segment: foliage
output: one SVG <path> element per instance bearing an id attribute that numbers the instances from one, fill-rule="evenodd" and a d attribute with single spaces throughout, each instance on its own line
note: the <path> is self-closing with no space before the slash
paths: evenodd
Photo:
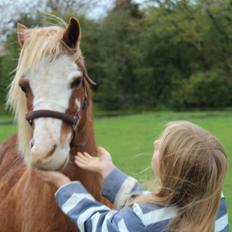
<path id="1" fill-rule="evenodd" d="M 7 51 L 3 57 L 0 57 L 0 104 L 4 105 L 5 100 L 6 102 L 6 97 L 8 89 L 8 87 L 11 81 L 15 68 L 17 64 L 18 51 L 18 47 L 16 41 L 17 41 L 16 38 L 15 34 L 13 34 L 9 36 L 6 46 L 7 46 Z M 3 106 L 0 110 L 0 112 L 3 112 L 4 111 L 4 107 Z"/>
<path id="2" fill-rule="evenodd" d="M 93 70 L 95 75 L 97 72 L 96 80 L 100 85 L 96 97 L 103 107 L 110 109 L 116 109 L 135 105 L 137 102 L 139 97 L 139 93 L 136 93 L 139 85 L 136 80 L 133 71 L 136 67 L 134 60 L 137 52 L 135 45 L 137 42 L 139 23 L 141 16 L 140 12 L 138 10 L 137 6 L 129 1 L 123 5 L 124 1 L 118 1 L 115 7 L 108 15 L 98 26 L 98 34 L 96 38 L 97 53 L 96 68 L 99 70 Z"/>
<path id="3" fill-rule="evenodd" d="M 225 77 L 224 73 L 219 71 L 214 70 L 209 72 L 203 72 L 197 73 L 193 75 L 188 79 L 181 83 L 181 84 L 176 90 L 172 92 L 172 102 L 175 107 L 179 109 L 194 108 L 196 107 L 201 108 L 219 108 L 228 106 L 232 106 L 232 83 L 229 79 Z"/>

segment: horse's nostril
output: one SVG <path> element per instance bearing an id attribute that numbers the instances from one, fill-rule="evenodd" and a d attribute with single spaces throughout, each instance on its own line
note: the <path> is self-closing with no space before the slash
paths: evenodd
<path id="1" fill-rule="evenodd" d="M 55 143 L 52 148 L 47 154 L 46 157 L 45 155 L 41 162 L 43 163 L 46 162 L 51 159 L 51 158 L 57 147 L 57 146 Z"/>
<path id="2" fill-rule="evenodd" d="M 32 139 L 30 143 L 31 149 L 34 145 L 34 140 Z"/>
<path id="3" fill-rule="evenodd" d="M 34 167 L 38 167 L 52 160 L 53 159 L 53 155 L 58 147 L 57 144 L 53 144 L 53 145 L 47 149 L 41 149 L 41 150 L 36 146 L 36 142 L 31 150 L 31 166 Z M 49 148 L 51 149 L 49 150 L 48 150 Z"/>

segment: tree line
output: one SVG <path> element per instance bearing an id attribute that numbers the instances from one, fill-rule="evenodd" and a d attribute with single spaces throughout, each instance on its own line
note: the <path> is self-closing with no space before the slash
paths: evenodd
<path id="1" fill-rule="evenodd" d="M 232 0 L 199 0 L 195 1 L 187 0 L 166 0 L 162 1 L 154 0 L 147 8 L 142 8 L 130 0 L 117 0 L 114 8 L 104 18 L 97 21 L 89 20 L 83 15 L 78 17 L 82 28 L 82 37 L 81 46 L 86 62 L 89 74 L 98 84 L 94 91 L 94 99 L 102 108 L 112 110 L 133 108 L 142 108 L 146 109 L 158 107 L 164 107 L 179 110 L 232 107 Z M 0 59 L 0 101 L 3 105 L 10 81 L 9 74 L 15 67 L 17 63 L 18 49 L 16 42 L 16 34 L 8 36 L 7 44 L 8 50 Z M 47 24 L 43 16 L 39 15 L 33 20 L 25 16 L 21 21 L 30 26 Z M 65 21 L 71 16 L 75 16 L 75 12 L 70 10 L 65 13 Z"/>

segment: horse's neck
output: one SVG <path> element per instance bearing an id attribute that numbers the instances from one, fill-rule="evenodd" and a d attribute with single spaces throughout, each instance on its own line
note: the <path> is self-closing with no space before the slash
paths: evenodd
<path id="1" fill-rule="evenodd" d="M 93 127 L 92 120 L 89 119 L 91 118 L 87 118 L 80 128 L 78 128 L 78 132 L 76 134 L 72 143 L 70 158 L 70 160 L 69 164 L 64 172 L 71 180 L 80 180 L 85 187 L 96 197 L 99 198 L 100 189 L 101 187 L 100 185 L 101 181 L 99 176 L 94 173 L 81 169 L 75 165 L 74 161 L 74 157 L 77 153 L 78 152 L 87 152 L 92 155 L 95 156 L 97 153 L 96 148 L 96 144 Z"/>
<path id="2" fill-rule="evenodd" d="M 96 144 L 93 126 L 92 118 L 91 114 L 88 118 L 85 118 L 85 120 L 82 125 L 78 129 L 76 133 L 73 141 L 71 147 L 71 156 L 76 155 L 76 153 L 77 151 L 82 152 L 87 152 L 91 155 L 95 156 L 96 154 Z"/>

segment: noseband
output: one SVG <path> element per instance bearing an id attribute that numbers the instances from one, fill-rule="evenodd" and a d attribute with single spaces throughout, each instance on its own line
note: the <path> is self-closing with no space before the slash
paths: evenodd
<path id="1" fill-rule="evenodd" d="M 69 114 L 56 111 L 48 110 L 39 110 L 31 111 L 26 114 L 26 119 L 31 126 L 32 126 L 34 120 L 38 118 L 53 118 L 61 120 L 66 123 L 72 126 L 73 132 L 73 140 L 77 131 L 77 128 L 79 124 L 80 120 L 80 109 L 78 109 L 74 115 L 71 115 Z M 78 63 L 79 64 L 81 69 L 82 69 L 84 79 L 91 85 L 96 85 L 96 83 L 89 77 L 85 68 Z M 85 86 L 85 94 L 82 106 L 82 110 L 86 110 L 88 105 L 87 102 L 87 91 Z M 71 145 L 72 143 L 74 141 L 71 141 Z"/>
<path id="2" fill-rule="evenodd" d="M 52 118 L 59 119 L 68 124 L 72 126 L 74 131 L 76 131 L 78 125 L 80 120 L 80 110 L 77 111 L 74 116 L 69 114 L 63 113 L 57 111 L 47 110 L 35 110 L 37 111 L 32 111 L 27 113 L 26 115 L 26 119 L 32 127 L 32 125 L 34 120 L 38 118 Z"/>

